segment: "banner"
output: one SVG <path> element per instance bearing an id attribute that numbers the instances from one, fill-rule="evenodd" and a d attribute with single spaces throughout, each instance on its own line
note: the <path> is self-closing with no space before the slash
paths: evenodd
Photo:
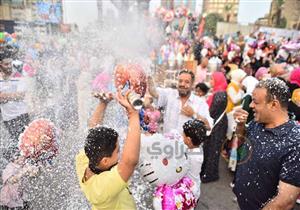
<path id="1" fill-rule="evenodd" d="M 37 10 L 38 16 L 40 21 L 50 23 L 60 23 L 62 19 L 62 6 L 60 1 L 47 2 L 45 1 L 38 1 L 36 5 L 37 5 Z"/>

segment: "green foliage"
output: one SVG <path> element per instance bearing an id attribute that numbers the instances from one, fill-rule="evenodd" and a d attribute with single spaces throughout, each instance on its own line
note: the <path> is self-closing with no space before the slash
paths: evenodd
<path id="1" fill-rule="evenodd" d="M 205 31 L 210 35 L 214 35 L 216 34 L 217 22 L 218 22 L 224 21 L 223 17 L 220 14 L 216 13 L 211 13 L 206 16 L 205 27 Z"/>
<path id="2" fill-rule="evenodd" d="M 284 17 L 282 18 L 280 18 L 279 24 L 276 25 L 276 27 L 281 28 L 286 28 L 287 22 L 286 18 Z"/>
<path id="3" fill-rule="evenodd" d="M 283 5 L 284 4 L 284 0 L 277 0 L 277 4 L 279 7 Z"/>
<path id="4" fill-rule="evenodd" d="M 233 7 L 233 4 L 226 4 L 224 8 L 226 12 L 230 12 Z"/>

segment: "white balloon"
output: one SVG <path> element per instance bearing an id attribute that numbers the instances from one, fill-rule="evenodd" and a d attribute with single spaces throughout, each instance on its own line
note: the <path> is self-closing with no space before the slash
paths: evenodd
<path id="1" fill-rule="evenodd" d="M 170 185 L 174 184 L 184 176 L 186 175 L 189 168 L 189 164 L 187 156 L 185 152 L 186 151 L 186 147 L 181 137 L 177 135 L 174 139 L 167 138 L 161 134 L 155 134 L 151 136 L 142 135 L 141 139 L 140 162 L 140 170 L 143 177 L 146 180 L 150 183 L 158 186 L 164 184 Z"/>

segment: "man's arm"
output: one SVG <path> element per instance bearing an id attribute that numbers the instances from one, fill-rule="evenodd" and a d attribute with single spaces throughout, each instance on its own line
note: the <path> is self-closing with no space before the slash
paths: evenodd
<path id="1" fill-rule="evenodd" d="M 181 110 L 182 114 L 186 115 L 188 117 L 197 119 L 201 121 L 205 124 L 206 129 L 209 130 L 211 129 L 211 126 L 208 120 L 209 119 L 205 119 L 207 118 L 200 115 L 195 111 L 194 111 L 192 107 L 188 105 L 184 105 L 186 106 L 183 106 Z"/>
<path id="2" fill-rule="evenodd" d="M 300 188 L 284 182 L 282 181 L 279 182 L 278 190 L 278 194 L 268 203 L 266 205 L 263 209 L 264 210 L 287 210 L 292 209 L 295 204 L 296 200 L 300 193 Z"/>
<path id="3" fill-rule="evenodd" d="M 9 101 L 15 101 L 24 99 L 25 95 L 25 92 L 20 92 L 10 93 L 6 93 L 0 92 L 0 103 L 7 103 Z"/>
<path id="4" fill-rule="evenodd" d="M 117 97 L 118 100 L 120 104 L 126 108 L 129 120 L 128 130 L 127 137 L 125 141 L 123 152 L 120 160 L 118 164 L 118 170 L 120 175 L 125 182 L 127 182 L 131 176 L 139 160 L 140 146 L 140 139 L 141 133 L 140 128 L 139 115 L 138 111 L 134 109 L 130 103 L 129 103 L 127 98 L 130 91 L 125 92 L 127 93 L 123 97 L 121 93 L 119 90 Z"/>

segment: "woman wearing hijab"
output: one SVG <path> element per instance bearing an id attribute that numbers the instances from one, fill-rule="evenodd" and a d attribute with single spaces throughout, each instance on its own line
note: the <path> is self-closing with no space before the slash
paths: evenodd
<path id="1" fill-rule="evenodd" d="M 242 101 L 242 108 L 249 113 L 246 124 L 247 123 L 248 123 L 254 118 L 254 114 L 252 109 L 250 108 L 250 104 L 252 101 L 252 93 L 258 83 L 258 81 L 255 77 L 251 76 L 248 76 L 244 78 L 242 82 L 242 86 L 246 93 L 245 94 Z"/>
<path id="2" fill-rule="evenodd" d="M 227 84 L 225 76 L 222 72 L 213 72 L 210 83 L 213 91 L 212 95 L 208 98 L 207 102 L 209 105 L 210 116 L 214 119 L 214 126 L 212 130 L 211 134 L 204 143 L 203 149 L 204 151 L 204 161 L 202 165 L 201 175 L 201 179 L 203 183 L 215 181 L 219 179 L 219 170 L 218 172 L 219 164 L 219 160 L 221 148 L 224 141 L 226 137 L 227 128 L 228 124 L 227 115 L 225 114 L 227 103 L 227 97 L 226 90 Z"/>
<path id="3" fill-rule="evenodd" d="M 241 69 L 237 69 L 237 70 L 232 71 L 230 77 L 231 75 L 231 81 L 228 86 L 226 90 L 228 97 L 228 101 L 227 106 L 226 113 L 228 113 L 232 111 L 234 107 L 240 105 L 243 97 L 244 92 L 243 91 L 241 87 L 241 83 L 244 78 L 246 77 L 246 73 L 242 70 Z"/>
<path id="4" fill-rule="evenodd" d="M 209 96 L 207 100 L 207 102 L 209 106 L 210 107 L 212 103 L 213 98 L 215 93 L 222 91 L 224 91 L 226 92 L 227 85 L 226 78 L 222 72 L 214 72 L 211 77 L 210 84 L 212 88 L 212 95 Z"/>
<path id="5" fill-rule="evenodd" d="M 255 74 L 255 78 L 260 81 L 261 80 L 265 79 L 270 77 L 269 70 L 265 67 L 260 67 Z"/>
<path id="6" fill-rule="evenodd" d="M 228 86 L 226 90 L 228 99 L 227 102 L 227 106 L 226 111 L 228 119 L 228 127 L 226 135 L 227 139 L 232 141 L 226 142 L 229 144 L 226 146 L 224 146 L 226 156 L 229 160 L 229 164 L 228 167 L 233 171 L 237 170 L 236 169 L 237 162 L 236 151 L 235 144 L 237 140 L 235 137 L 234 133 L 236 125 L 236 122 L 233 117 L 234 107 L 241 106 L 241 103 L 244 95 L 244 91 L 243 91 L 241 82 L 247 75 L 244 70 L 238 69 L 233 71 L 232 71 L 230 75 L 231 77 L 231 81 Z"/>

